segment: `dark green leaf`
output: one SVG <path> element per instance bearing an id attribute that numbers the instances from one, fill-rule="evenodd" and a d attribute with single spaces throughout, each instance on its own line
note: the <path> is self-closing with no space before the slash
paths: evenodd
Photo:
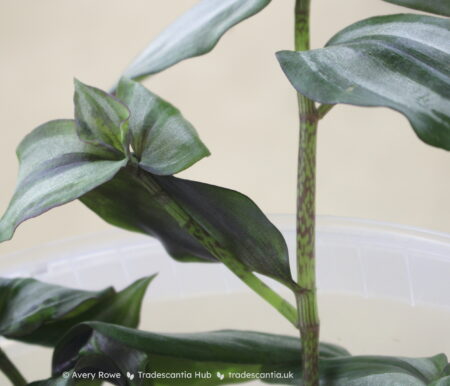
<path id="1" fill-rule="evenodd" d="M 201 0 L 196 6 L 180 17 L 147 46 L 144 50 L 122 74 L 128 78 L 137 79 L 159 72 L 185 59 L 205 54 L 212 50 L 222 35 L 232 27 L 247 18 L 257 13 L 270 3 L 270 0 Z"/>
<path id="2" fill-rule="evenodd" d="M 407 117 L 418 136 L 428 144 L 445 149 L 450 151 L 450 20 L 430 16 L 414 15 L 391 15 L 371 18 L 357 23 L 343 30 L 330 40 L 326 48 L 303 52 L 282 51 L 277 54 L 278 59 L 289 80 L 299 92 L 316 101 L 329 104 L 343 103 L 364 106 L 385 106 L 401 112 Z"/>
<path id="3" fill-rule="evenodd" d="M 86 321 L 101 321 L 137 328 L 142 300 L 148 285 L 155 276 L 140 279 L 125 289 L 117 293 L 112 287 L 98 292 L 77 290 L 40 282 L 31 278 L 5 279 L 0 279 L 0 335 L 13 339 L 29 343 L 52 346 L 71 328 L 79 323 Z"/>
<path id="4" fill-rule="evenodd" d="M 233 378 L 233 374 L 242 373 L 269 373 L 276 372 L 287 377 L 283 379 L 261 379 L 268 383 L 277 383 L 297 385 L 301 384 L 301 373 L 299 363 L 301 348 L 299 338 L 246 331 L 223 331 L 188 334 L 157 334 L 101 323 L 85 323 L 74 328 L 62 339 L 55 349 L 53 360 L 53 371 L 56 376 L 75 367 L 76 371 L 88 370 L 100 371 L 120 371 L 123 375 L 118 384 L 126 386 L 175 384 L 216 385 L 243 382 L 248 382 L 249 378 Z M 363 356 L 351 357 L 347 351 L 334 345 L 320 344 L 320 384 L 330 386 L 369 386 L 426 385 L 444 376 L 443 372 L 447 362 L 445 355 L 421 359 Z M 139 371 L 163 373 L 185 372 L 192 374 L 192 378 L 179 380 L 167 379 L 152 380 L 139 378 Z M 205 379 L 195 378 L 194 373 L 207 371 L 211 372 L 211 378 Z M 130 381 L 125 377 L 127 371 L 135 374 L 134 380 Z M 224 375 L 224 380 L 220 380 L 216 375 L 218 371 Z M 54 385 L 45 382 L 40 385 Z"/>
<path id="5" fill-rule="evenodd" d="M 212 185 L 171 177 L 154 177 L 159 185 L 173 198 L 224 248 L 229 251 L 247 267 L 255 271 L 281 281 L 288 282 L 292 281 L 290 270 L 287 246 L 283 237 L 276 227 L 272 224 L 257 206 L 246 196 L 235 191 Z"/>
<path id="6" fill-rule="evenodd" d="M 137 82 L 123 78 L 119 84 L 117 92 L 118 98 L 126 104 L 130 111 L 129 125 L 131 133 L 132 146 L 142 168 L 154 174 L 163 175 L 170 175 L 175 174 L 187 168 L 202 158 L 209 155 L 207 148 L 201 141 L 195 129 L 180 113 L 177 109 L 148 90 Z"/>
<path id="7" fill-rule="evenodd" d="M 0 242 L 11 238 L 16 227 L 22 222 L 30 218 L 37 216 L 54 207 L 71 201 L 109 180 L 125 165 L 127 161 L 110 150 L 82 142 L 77 135 L 75 122 L 70 120 L 59 120 L 46 123 L 37 128 L 25 138 L 19 146 L 17 152 L 20 163 L 19 178 L 15 193 L 6 212 L 0 221 Z"/>
<path id="8" fill-rule="evenodd" d="M 450 16 L 450 0 L 384 0 L 384 1 L 406 7 L 422 11 L 436 14 L 446 16 Z"/>
<path id="9" fill-rule="evenodd" d="M 396 357 L 374 356 L 359 356 L 344 358 L 334 358 L 326 359 L 321 361 L 321 384 L 336 386 L 395 386 L 399 385 L 418 386 L 422 386 L 427 385 L 443 376 L 443 371 L 446 366 L 448 361 L 445 355 L 441 354 L 430 358 L 412 358 Z"/>
<path id="10" fill-rule="evenodd" d="M 74 96 L 75 112 L 75 117 L 80 137 L 84 140 L 95 145 L 100 145 L 126 155 L 128 151 L 128 124 L 129 112 L 126 106 L 114 97 L 99 89 L 85 85 L 77 80 L 75 80 L 75 92 Z"/>
<path id="11" fill-rule="evenodd" d="M 161 187 L 216 239 L 224 248 L 231 252 L 250 269 L 283 281 L 291 282 L 291 278 L 286 244 L 281 234 L 251 200 L 238 192 L 215 186 L 171 177 L 159 177 L 153 176 Z M 202 245 L 175 222 L 152 196 L 142 186 L 127 168 L 109 182 L 82 197 L 81 201 L 108 222 L 129 230 L 142 232 L 160 239 L 170 254 L 176 259 L 188 261 L 198 260 L 203 261 L 211 261 L 215 260 Z M 144 171 L 141 176 L 146 176 Z"/>
<path id="12" fill-rule="evenodd" d="M 150 382 L 140 383 L 138 371 L 177 372 L 185 372 L 192 373 L 209 371 L 213 377 L 206 379 L 181 379 L 179 384 L 214 385 L 224 383 L 216 377 L 217 370 L 223 373 L 244 371 L 257 372 L 262 371 L 267 372 L 274 371 L 288 363 L 298 365 L 301 353 L 299 338 L 246 331 L 221 331 L 205 333 L 181 334 L 156 334 L 125 328 L 103 323 L 89 323 L 78 326 L 62 339 L 55 350 L 53 360 L 53 371 L 55 375 L 74 367 L 80 370 L 88 364 L 92 367 L 105 371 L 104 362 L 108 368 L 114 363 L 114 368 L 124 374 L 128 371 L 135 374 L 135 381 L 126 383 L 125 379 L 119 384 L 128 385 L 150 384 Z M 348 355 L 347 351 L 334 345 L 322 344 L 320 350 L 322 357 L 332 357 L 340 355 Z M 174 384 L 172 380 L 161 381 L 155 384 Z M 93 367 L 90 357 L 95 358 L 97 364 Z"/>
<path id="13" fill-rule="evenodd" d="M 121 171 L 110 181 L 83 196 L 80 200 L 88 207 L 107 222 L 111 224 L 131 231 L 143 233 L 158 238 L 163 244 L 172 257 L 181 261 L 214 261 L 213 257 L 191 236 L 179 228 L 175 220 L 171 218 L 159 204 L 148 193 L 128 169 Z"/>

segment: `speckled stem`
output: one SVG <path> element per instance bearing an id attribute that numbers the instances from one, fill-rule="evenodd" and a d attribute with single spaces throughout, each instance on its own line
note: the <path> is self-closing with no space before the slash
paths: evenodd
<path id="1" fill-rule="evenodd" d="M 26 386 L 27 382 L 23 376 L 14 364 L 10 360 L 4 351 L 0 348 L 0 369 L 7 377 L 11 382 L 13 386 Z"/>
<path id="2" fill-rule="evenodd" d="M 298 325 L 297 313 L 294 306 L 292 305 L 269 287 L 252 272 L 250 271 L 215 239 L 166 192 L 160 186 L 149 174 L 141 174 L 136 177 L 138 180 L 161 206 L 178 224 L 183 229 L 191 235 L 215 257 L 226 266 L 248 286 L 270 304 L 291 323 L 297 327 Z"/>
<path id="3" fill-rule="evenodd" d="M 315 196 L 316 174 L 316 149 L 317 127 L 319 115 L 313 101 L 297 93 L 299 114 L 299 142 L 297 192 L 297 255 L 298 285 L 304 290 L 297 295 L 297 302 L 300 334 L 302 339 L 302 358 L 303 382 L 305 386 L 315 386 L 319 384 L 318 356 L 319 338 L 319 324 L 315 277 Z M 295 13 L 295 50 L 300 51 L 308 50 L 310 46 L 309 39 L 310 35 L 309 28 L 310 0 L 296 0 Z"/>

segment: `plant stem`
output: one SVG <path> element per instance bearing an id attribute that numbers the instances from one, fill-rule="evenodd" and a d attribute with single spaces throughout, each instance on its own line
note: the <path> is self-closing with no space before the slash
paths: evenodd
<path id="1" fill-rule="evenodd" d="M 168 194 L 161 187 L 157 182 L 150 174 L 141 172 L 137 177 L 139 181 L 164 209 L 178 224 L 183 229 L 191 235 L 198 241 L 216 258 L 225 265 L 248 286 L 276 309 L 281 314 L 296 327 L 298 327 L 297 313 L 295 307 L 288 302 L 256 276 L 253 272 L 249 271 L 246 267 L 227 250 L 221 246 L 219 242 L 206 230 Z"/>
<path id="2" fill-rule="evenodd" d="M 26 386 L 27 382 L 23 376 L 17 368 L 11 361 L 3 350 L 0 347 L 0 368 L 3 373 L 7 376 L 14 386 Z"/>
<path id="3" fill-rule="evenodd" d="M 317 110 L 319 120 L 323 118 L 335 105 L 331 104 L 323 104 L 319 106 Z"/>
<path id="4" fill-rule="evenodd" d="M 300 333 L 302 340 L 302 355 L 303 381 L 305 386 L 316 386 L 319 382 L 318 358 L 319 336 L 319 324 L 315 277 L 315 196 L 316 174 L 316 149 L 317 127 L 319 116 L 313 101 L 297 93 L 300 125 L 299 132 L 298 173 L 297 180 L 297 254 L 298 284 L 304 291 L 296 294 Z M 310 0 L 296 0 L 295 13 L 295 50 L 300 51 L 309 50 L 310 44 L 309 40 L 310 34 L 309 30 Z"/>

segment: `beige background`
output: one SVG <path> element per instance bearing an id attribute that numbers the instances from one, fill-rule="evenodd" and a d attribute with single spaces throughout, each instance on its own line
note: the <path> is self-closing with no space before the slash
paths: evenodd
<path id="1" fill-rule="evenodd" d="M 293 0 L 273 0 L 272 4 L 255 17 L 239 25 L 227 34 L 211 54 L 184 62 L 146 82 L 147 86 L 176 105 L 195 126 L 213 154 L 182 174 L 187 177 L 236 189 L 251 197 L 268 213 L 292 213 L 295 209 L 295 187 L 297 131 L 295 94 L 280 70 L 274 56 L 274 51 L 292 48 L 292 16 Z M 39 124 L 51 119 L 72 117 L 72 80 L 74 76 L 87 83 L 107 89 L 132 58 L 166 25 L 197 1 L 191 0 L 69 0 L 12 1 L 0 0 L 0 107 L 1 150 L 0 211 L 4 211 L 13 192 L 17 170 L 14 150 L 22 137 Z M 321 124 L 318 149 L 318 213 L 359 217 L 395 222 L 450 232 L 450 154 L 428 146 L 419 141 L 402 116 L 385 109 L 368 109 L 340 106 L 332 111 Z M 74 203 L 54 210 L 21 226 L 12 241 L 0 245 L 0 255 L 59 239 L 110 228 L 79 203 Z M 319 47 L 338 30 L 352 22 L 372 15 L 402 12 L 402 9 L 378 0 L 349 0 L 343 1 L 313 0 L 313 47 Z"/>

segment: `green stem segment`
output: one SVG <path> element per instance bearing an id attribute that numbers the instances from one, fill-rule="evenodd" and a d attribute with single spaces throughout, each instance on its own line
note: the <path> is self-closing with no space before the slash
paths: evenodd
<path id="1" fill-rule="evenodd" d="M 177 222 L 179 226 L 191 235 L 198 241 L 216 258 L 225 265 L 247 285 L 276 309 L 289 321 L 296 327 L 298 326 L 297 314 L 295 308 L 287 301 L 274 291 L 236 259 L 229 251 L 222 247 L 218 241 L 206 230 L 168 194 L 159 185 L 148 173 L 138 173 L 138 180 L 159 203 L 172 218 Z"/>
<path id="2" fill-rule="evenodd" d="M 15 365 L 12 363 L 4 351 L 0 348 L 0 369 L 8 378 L 14 386 L 26 386 L 27 382 Z"/>
<path id="3" fill-rule="evenodd" d="M 319 106 L 317 110 L 319 120 L 325 117 L 325 115 L 336 105 L 328 104 L 323 104 Z"/>
<path id="4" fill-rule="evenodd" d="M 319 114 L 313 101 L 297 93 L 300 125 L 299 132 L 299 145 L 297 191 L 297 255 L 298 285 L 304 290 L 296 296 L 298 310 L 299 326 L 303 347 L 302 354 L 303 381 L 305 386 L 315 386 L 319 384 L 318 356 L 319 350 L 319 323 L 317 301 L 315 271 L 315 196 L 316 174 L 316 143 Z M 299 51 L 310 50 L 309 35 L 310 0 L 296 0 L 295 15 L 295 49 Z"/>

